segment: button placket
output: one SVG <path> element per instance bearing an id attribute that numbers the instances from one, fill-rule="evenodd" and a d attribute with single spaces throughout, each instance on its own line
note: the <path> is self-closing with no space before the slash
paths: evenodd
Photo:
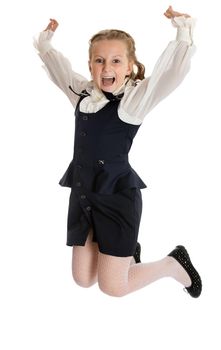
<path id="1" fill-rule="evenodd" d="M 77 135 L 78 139 L 78 147 L 77 151 L 78 157 L 78 162 L 79 162 L 76 166 L 79 171 L 78 172 L 78 176 L 76 182 L 76 189 L 79 202 L 80 205 L 82 209 L 88 217 L 91 213 L 92 208 L 91 204 L 86 195 L 84 191 L 85 191 L 84 185 L 83 178 L 82 179 L 83 173 L 81 172 L 86 171 L 86 170 L 84 166 L 84 159 L 83 157 L 86 139 L 84 139 L 88 134 L 86 124 L 83 122 L 88 121 L 89 117 L 87 115 L 83 115 L 79 121 L 78 131 Z M 83 161 L 83 166 L 82 164 Z"/>
<path id="2" fill-rule="evenodd" d="M 82 187 L 82 183 L 81 178 L 79 175 L 78 180 L 76 183 L 76 187 L 80 189 Z M 76 152 L 80 155 L 82 155 L 83 151 L 82 142 L 79 148 L 78 147 L 78 152 Z M 80 131 L 82 132 L 79 132 L 79 135 L 83 137 L 87 135 L 88 134 L 84 131 Z M 83 170 L 81 169 L 83 168 L 81 164 L 77 163 L 79 164 L 76 164 L 76 168 L 79 170 Z"/>

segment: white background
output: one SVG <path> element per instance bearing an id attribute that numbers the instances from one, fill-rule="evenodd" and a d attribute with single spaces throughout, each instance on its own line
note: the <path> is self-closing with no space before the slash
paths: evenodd
<path id="1" fill-rule="evenodd" d="M 221 148 L 220 73 L 220 28 L 219 1 L 175 1 L 171 4 L 176 10 L 186 12 L 198 19 L 194 37 L 198 52 L 193 58 L 191 71 L 181 86 L 148 115 L 135 139 L 130 159 L 132 165 L 147 184 L 149 189 L 143 190 L 143 212 L 139 239 L 142 245 L 142 261 L 150 261 L 161 258 L 170 252 L 176 244 L 184 244 L 188 249 L 193 261 L 202 275 L 204 289 L 201 297 L 195 300 L 182 291 L 182 286 L 169 279 L 165 279 L 123 298 L 111 298 L 99 291 L 97 286 L 87 289 L 82 289 L 73 283 L 71 275 L 71 248 L 65 247 L 66 233 L 66 220 L 69 190 L 59 187 L 58 182 L 72 156 L 74 125 L 73 109 L 67 98 L 50 81 L 41 67 L 41 62 L 32 45 L 32 37 L 45 28 L 50 17 L 56 18 L 60 25 L 53 42 L 55 47 L 69 57 L 75 70 L 89 78 L 87 66 L 88 40 L 93 34 L 102 29 L 114 27 L 128 31 L 136 39 L 138 59 L 146 65 L 147 75 L 151 74 L 155 62 L 170 40 L 174 39 L 176 31 L 162 14 L 169 5 L 168 1 L 145 1 L 128 2 L 116 0 L 52 1 L 8 1 L 1 8 L 0 34 L 1 38 L 0 70 L 1 84 L 0 139 L 1 165 L 0 274 L 1 287 L 0 291 L 1 349 L 45 350 L 96 349 L 100 350 L 125 349 L 153 350 L 166 349 L 220 349 L 219 322 L 216 318 L 220 313 L 220 247 L 218 243 L 220 232 L 221 187 L 220 152 Z"/>

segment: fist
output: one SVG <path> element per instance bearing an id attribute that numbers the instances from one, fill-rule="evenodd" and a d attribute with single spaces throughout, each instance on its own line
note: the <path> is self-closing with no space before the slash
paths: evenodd
<path id="1" fill-rule="evenodd" d="M 58 23 L 55 19 L 50 19 L 50 21 L 48 25 L 44 31 L 50 30 L 54 32 L 55 32 L 59 24 Z"/>
<path id="2" fill-rule="evenodd" d="M 165 13 L 164 14 L 167 18 L 171 19 L 172 18 L 181 16 L 190 17 L 190 15 L 182 13 L 180 13 L 176 11 L 173 10 L 172 6 L 169 6 Z"/>

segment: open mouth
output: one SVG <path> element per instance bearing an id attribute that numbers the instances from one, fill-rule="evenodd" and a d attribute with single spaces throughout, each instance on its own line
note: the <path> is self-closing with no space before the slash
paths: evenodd
<path id="1" fill-rule="evenodd" d="M 115 78 L 113 77 L 103 77 L 102 80 L 102 84 L 107 87 L 112 86 L 115 81 Z"/>

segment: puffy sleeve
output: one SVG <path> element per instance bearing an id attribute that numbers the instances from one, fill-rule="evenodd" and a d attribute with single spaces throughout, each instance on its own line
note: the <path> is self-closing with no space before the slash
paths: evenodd
<path id="1" fill-rule="evenodd" d="M 167 47 L 161 55 L 156 63 L 151 76 L 139 82 L 136 87 L 129 87 L 127 88 L 119 110 L 119 117 L 124 121 L 133 124 L 141 124 L 144 118 L 156 105 L 173 91 L 184 79 L 190 68 L 191 59 L 195 51 L 195 46 L 193 43 L 193 30 L 195 23 L 195 19 L 181 16 L 172 19 L 172 25 L 177 28 L 176 40 L 170 42 Z"/>
<path id="2" fill-rule="evenodd" d="M 59 52 L 53 48 L 51 44 L 51 40 L 53 36 L 54 32 L 49 30 L 40 33 L 37 38 L 34 38 L 34 46 L 37 50 L 41 59 L 44 63 L 43 67 L 46 71 L 51 79 L 67 96 L 74 107 L 76 106 L 79 96 L 74 94 L 69 88 L 70 84 L 75 92 L 80 92 L 86 88 L 88 82 L 86 78 L 73 71 L 71 64 L 68 59 Z"/>

